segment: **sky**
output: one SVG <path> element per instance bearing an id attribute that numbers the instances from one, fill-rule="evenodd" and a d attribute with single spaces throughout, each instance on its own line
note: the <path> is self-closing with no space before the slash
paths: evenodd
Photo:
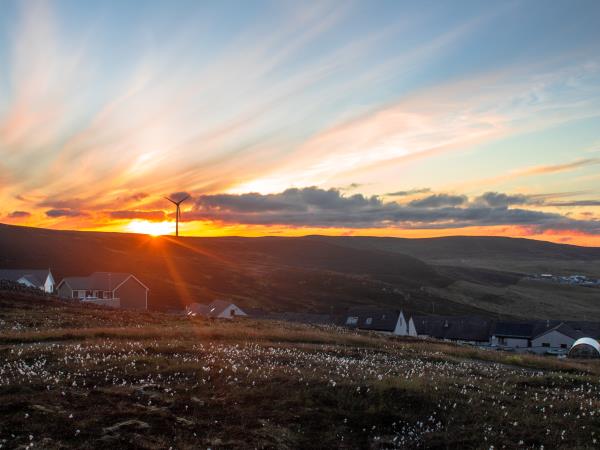
<path id="1" fill-rule="evenodd" d="M 533 238 L 572 244 L 600 246 L 600 4 L 597 0 L 405 2 L 401 1 L 239 1 L 0 1 L 0 223 L 51 228 L 165 234 L 174 231 L 174 208 L 164 197 L 191 196 L 182 206 L 181 234 L 202 236 L 323 234 L 422 237 L 453 235 L 490 235 Z"/>

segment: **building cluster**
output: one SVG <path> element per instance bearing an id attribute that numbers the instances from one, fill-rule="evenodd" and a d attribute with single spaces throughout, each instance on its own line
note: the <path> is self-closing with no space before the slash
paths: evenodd
<path id="1" fill-rule="evenodd" d="M 575 274 L 571 275 L 556 275 L 545 273 L 541 274 L 537 274 L 530 277 L 530 278 L 538 280 L 553 282 L 561 284 L 576 285 L 586 286 L 593 287 L 600 287 L 600 279 L 596 279 L 590 278 L 584 275 Z"/>
<path id="2" fill-rule="evenodd" d="M 487 348 L 508 351 L 560 355 L 569 353 L 572 349 L 589 351 L 590 355 L 600 357 L 600 322 L 543 320 L 515 321 L 493 320 L 475 316 L 461 316 L 409 315 L 402 311 L 359 307 L 350 309 L 344 318 L 344 326 L 355 329 L 373 331 L 400 336 L 411 336 L 421 338 L 430 338 Z"/>
<path id="3" fill-rule="evenodd" d="M 301 313 L 268 313 L 258 310 L 243 310 L 232 302 L 224 300 L 216 300 L 208 304 L 194 303 L 187 305 L 185 315 L 193 317 L 197 316 L 214 319 L 229 319 L 247 316 L 262 319 L 282 320 L 318 324 L 340 324 L 352 329 L 378 332 L 398 336 L 411 336 L 417 338 L 430 338 L 498 350 L 544 354 L 600 357 L 600 322 L 543 320 L 519 321 L 494 320 L 475 316 L 411 315 L 405 311 L 364 307 L 351 308 L 341 320 L 332 315 Z M 87 303 L 119 308 L 144 310 L 148 308 L 148 287 L 133 274 L 114 272 L 95 272 L 88 276 L 65 277 L 57 285 L 50 270 L 0 270 L 0 280 L 56 294 L 63 298 L 74 299 Z"/>
<path id="4" fill-rule="evenodd" d="M 76 299 L 86 303 L 102 305 L 118 308 L 135 309 L 147 309 L 149 288 L 131 273 L 105 272 L 96 272 L 84 277 L 65 277 L 57 285 L 50 269 L 44 270 L 26 270 L 0 270 L 0 280 L 15 282 L 30 288 L 36 288 L 48 293 L 55 293 L 63 298 Z"/>

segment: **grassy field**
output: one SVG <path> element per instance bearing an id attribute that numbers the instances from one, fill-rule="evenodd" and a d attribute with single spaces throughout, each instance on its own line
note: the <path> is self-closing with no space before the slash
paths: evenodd
<path id="1" fill-rule="evenodd" d="M 385 337 L 331 328 L 239 319 L 234 321 L 209 321 L 149 313 L 123 312 L 0 292 L 0 448 L 214 448 L 542 448 L 592 448 L 600 446 L 600 364 L 491 352 L 436 342 Z"/>

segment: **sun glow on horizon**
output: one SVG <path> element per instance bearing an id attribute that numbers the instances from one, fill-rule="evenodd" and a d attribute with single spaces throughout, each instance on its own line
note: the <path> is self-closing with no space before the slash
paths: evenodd
<path id="1" fill-rule="evenodd" d="M 175 223 L 166 221 L 160 222 L 153 222 L 145 220 L 133 219 L 126 227 L 127 230 L 134 233 L 145 234 L 153 236 L 156 236 L 172 234 L 175 232 Z"/>

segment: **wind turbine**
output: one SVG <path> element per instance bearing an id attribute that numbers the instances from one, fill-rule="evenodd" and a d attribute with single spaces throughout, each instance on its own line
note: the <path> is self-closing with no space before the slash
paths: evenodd
<path id="1" fill-rule="evenodd" d="M 181 213 L 180 212 L 180 204 L 184 202 L 186 200 L 190 198 L 190 197 L 191 196 L 187 195 L 178 201 L 176 201 L 170 198 L 166 197 L 164 197 L 164 198 L 172 203 L 176 206 L 176 234 L 177 238 L 179 236 L 178 231 L 178 224 Z"/>

